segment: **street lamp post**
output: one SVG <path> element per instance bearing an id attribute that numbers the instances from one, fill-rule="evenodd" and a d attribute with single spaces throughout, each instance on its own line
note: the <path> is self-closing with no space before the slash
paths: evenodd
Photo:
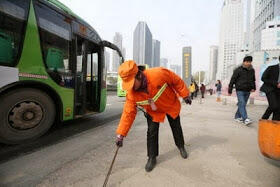
<path id="1" fill-rule="evenodd" d="M 200 71 L 201 72 L 199 69 L 199 78 L 198 85 L 200 85 L 201 79 Z"/>

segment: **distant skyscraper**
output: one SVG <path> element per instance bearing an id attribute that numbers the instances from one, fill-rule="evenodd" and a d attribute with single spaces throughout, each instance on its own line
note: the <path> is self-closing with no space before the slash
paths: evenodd
<path id="1" fill-rule="evenodd" d="M 244 40 L 243 48 L 245 48 L 249 49 L 250 38 L 251 30 L 252 23 L 251 19 L 252 9 L 252 0 L 247 0 L 246 9 L 245 14 L 246 12 L 246 26 Z M 245 2 L 244 5 L 245 7 Z"/>
<path id="2" fill-rule="evenodd" d="M 171 70 L 175 73 L 181 77 L 181 65 L 173 64 L 171 64 L 170 67 Z"/>
<path id="3" fill-rule="evenodd" d="M 192 77 L 191 72 L 192 74 L 192 48 L 190 47 L 183 47 L 182 52 L 182 77 L 185 83 L 189 86 L 191 82 Z"/>
<path id="4" fill-rule="evenodd" d="M 261 47 L 261 50 L 280 50 L 280 16 L 275 18 L 274 19 L 274 20 L 266 23 L 266 27 L 263 31 L 262 29 Z"/>
<path id="5" fill-rule="evenodd" d="M 160 65 L 160 41 L 156 40 L 153 40 L 153 51 L 152 55 L 153 59 L 152 62 L 153 60 L 153 67 L 159 67 Z"/>
<path id="6" fill-rule="evenodd" d="M 217 77 L 215 78 L 223 80 L 227 78 L 227 67 L 232 65 L 234 62 L 233 63 L 233 58 L 237 51 L 239 51 L 242 46 L 244 33 L 243 32 L 243 4 L 241 0 L 224 0 L 224 3 L 222 9 L 220 29 L 219 46 L 219 53 L 218 64 Z"/>
<path id="7" fill-rule="evenodd" d="M 120 58 L 117 52 L 115 51 L 113 51 L 113 57 L 112 68 L 112 72 L 117 72 L 118 70 L 118 69 L 120 62 Z M 122 35 L 120 33 L 116 32 L 113 40 L 113 43 L 117 46 L 122 50 Z"/>
<path id="8" fill-rule="evenodd" d="M 166 68 L 168 68 L 168 59 L 166 58 L 161 58 L 160 61 L 160 66 Z"/>
<path id="9" fill-rule="evenodd" d="M 105 63 L 107 71 L 110 71 L 110 53 L 107 51 L 105 51 Z"/>
<path id="10" fill-rule="evenodd" d="M 218 61 L 218 46 L 210 46 L 210 58 L 209 71 L 208 76 L 209 74 L 209 81 L 213 81 L 216 80 L 217 69 Z"/>
<path id="11" fill-rule="evenodd" d="M 254 50 L 259 51 L 257 50 L 261 50 L 261 33 L 263 29 L 265 29 L 267 20 L 268 21 L 272 21 L 275 17 L 280 16 L 280 0 L 256 0 L 255 9 L 254 31 L 254 38 L 253 42 Z"/>
<path id="12" fill-rule="evenodd" d="M 134 31 L 133 44 L 133 58 L 136 62 L 138 64 L 148 64 L 150 68 L 151 66 L 152 68 L 152 34 L 150 31 L 150 30 L 145 22 L 138 22 L 138 23 Z"/>
<path id="13" fill-rule="evenodd" d="M 247 26 L 246 31 L 248 34 L 247 33 L 247 38 L 248 48 L 247 48 L 250 52 L 254 51 L 254 47 L 253 43 L 254 37 L 254 26 L 255 12 L 255 8 L 256 0 L 248 0 L 247 9 L 247 24 L 246 24 Z"/>

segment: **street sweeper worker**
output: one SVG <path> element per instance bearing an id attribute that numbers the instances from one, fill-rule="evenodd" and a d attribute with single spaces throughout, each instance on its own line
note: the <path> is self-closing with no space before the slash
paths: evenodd
<path id="1" fill-rule="evenodd" d="M 158 141 L 159 123 L 164 122 L 165 116 L 167 116 L 173 135 L 175 143 L 179 150 L 181 155 L 185 160 L 188 156 L 184 146 L 184 138 L 180 122 L 180 113 L 181 105 L 178 96 L 182 97 L 187 104 L 191 104 L 191 100 L 189 96 L 189 91 L 181 78 L 170 70 L 160 67 L 147 69 L 143 71 L 139 70 L 135 62 L 131 60 L 129 60 L 120 65 L 118 72 L 122 80 L 122 88 L 127 91 L 126 100 L 118 127 L 116 131 L 117 135 L 116 142 L 117 146 L 121 147 L 123 143 L 123 138 L 127 136 L 128 132 L 134 121 L 137 111 L 137 106 L 145 109 L 144 113 L 147 119 L 148 128 L 147 131 L 147 150 L 148 160 L 145 169 L 148 172 L 154 168 L 156 164 L 156 158 L 158 155 Z"/>

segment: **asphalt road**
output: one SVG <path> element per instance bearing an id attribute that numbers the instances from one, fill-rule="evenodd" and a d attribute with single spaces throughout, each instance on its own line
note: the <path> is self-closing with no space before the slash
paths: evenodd
<path id="1" fill-rule="evenodd" d="M 98 127 L 104 125 L 109 122 L 119 118 L 121 114 L 124 98 L 120 98 L 116 97 L 116 92 L 108 92 L 107 105 L 106 110 L 102 113 L 89 116 L 82 118 L 53 125 L 51 129 L 44 135 L 36 140 L 32 141 L 32 142 L 19 145 L 10 145 L 0 144 L 0 164 L 8 161 L 9 160 L 17 158 L 18 156 L 22 156 L 44 148 L 44 147 L 54 145 L 60 142 L 62 142 L 76 135 L 84 132 Z"/>

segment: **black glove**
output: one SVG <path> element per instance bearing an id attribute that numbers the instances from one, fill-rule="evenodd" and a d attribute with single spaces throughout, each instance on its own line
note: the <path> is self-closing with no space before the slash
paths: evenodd
<path id="1" fill-rule="evenodd" d="M 122 147 L 123 145 L 123 140 L 124 136 L 120 135 L 117 135 L 116 141 L 116 145 L 119 147 Z"/>
<path id="2" fill-rule="evenodd" d="M 185 103 L 191 105 L 192 103 L 192 101 L 190 97 L 185 97 L 187 98 L 184 98 Z"/>

